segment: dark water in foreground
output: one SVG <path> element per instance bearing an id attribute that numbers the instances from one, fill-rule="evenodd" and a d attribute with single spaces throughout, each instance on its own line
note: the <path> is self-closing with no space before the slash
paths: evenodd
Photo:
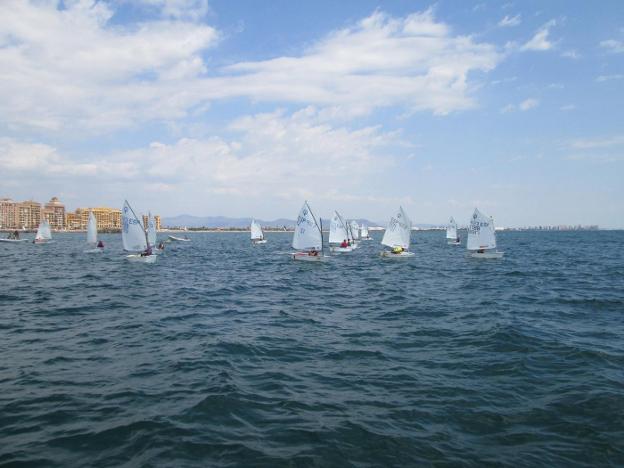
<path id="1" fill-rule="evenodd" d="M 155 265 L 132 264 L 122 259 L 119 235 L 102 235 L 109 248 L 104 256 L 82 254 L 83 234 L 56 235 L 54 245 L 0 245 L 0 466 L 316 466 L 357 467 L 435 465 L 580 466 L 622 466 L 624 454 L 624 231 L 568 233 L 500 233 L 499 242 L 507 257 L 501 261 L 475 261 L 464 258 L 464 249 L 445 246 L 441 233 L 413 233 L 415 258 L 403 261 L 381 261 L 378 241 L 365 242 L 360 250 L 324 265 L 297 264 L 278 252 L 289 251 L 290 234 L 268 234 L 269 245 L 250 247 L 247 234 L 192 234 L 192 244 L 172 244 Z"/>

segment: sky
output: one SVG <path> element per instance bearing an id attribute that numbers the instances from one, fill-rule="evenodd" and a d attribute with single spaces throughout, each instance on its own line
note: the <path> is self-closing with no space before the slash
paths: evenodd
<path id="1" fill-rule="evenodd" d="M 494 218 L 496 225 L 597 224 L 603 227 L 624 228 L 624 2 L 619 0 L 594 3 L 583 1 L 380 1 L 130 0 L 94 1 L 4 0 L 0 24 L 0 197 L 43 201 L 57 195 L 68 207 L 121 206 L 125 198 L 138 210 L 168 215 L 255 217 L 260 219 L 295 218 L 306 198 L 317 215 L 329 218 L 335 208 L 347 217 L 386 221 L 401 204 L 415 223 L 445 223 L 451 215 L 465 223 L 475 207 Z"/>

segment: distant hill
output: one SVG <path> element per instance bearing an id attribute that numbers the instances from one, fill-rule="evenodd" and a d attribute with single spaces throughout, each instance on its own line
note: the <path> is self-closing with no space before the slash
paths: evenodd
<path id="1" fill-rule="evenodd" d="M 162 227 L 183 227 L 196 228 L 200 227 L 215 228 L 245 228 L 250 225 L 252 218 L 232 218 L 220 216 L 211 216 L 201 217 L 184 214 L 172 217 L 164 217 L 161 221 Z M 296 220 L 281 218 L 273 220 L 256 220 L 264 227 L 282 227 L 293 228 Z M 355 219 L 360 224 L 364 223 L 368 226 L 379 226 L 381 224 L 364 219 Z M 323 225 L 324 229 L 329 228 L 329 219 L 323 219 Z"/>

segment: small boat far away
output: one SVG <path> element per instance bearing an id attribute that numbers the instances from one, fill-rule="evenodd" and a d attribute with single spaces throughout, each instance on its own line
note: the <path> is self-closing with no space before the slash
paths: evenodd
<path id="1" fill-rule="evenodd" d="M 184 238 L 171 235 L 168 236 L 169 241 L 176 242 L 190 242 L 191 240 L 185 234 L 185 237 Z"/>
<path id="2" fill-rule="evenodd" d="M 354 220 L 351 220 L 349 224 L 349 229 L 351 233 L 352 237 L 353 240 L 352 245 L 354 249 L 358 248 L 358 244 L 357 241 L 359 240 L 360 236 L 359 231 L 359 227 L 358 223 Z"/>
<path id="3" fill-rule="evenodd" d="M 150 263 L 154 263 L 158 257 L 152 251 L 152 247 L 149 243 L 148 234 L 147 230 L 143 224 L 139 219 L 127 201 L 125 199 L 122 211 L 122 235 L 123 249 L 128 252 L 132 252 L 132 254 L 125 256 L 127 260 L 135 262 Z"/>
<path id="4" fill-rule="evenodd" d="M 457 224 L 452 216 L 449 221 L 449 225 L 447 226 L 446 233 L 447 245 L 460 245 L 461 243 L 460 238 L 457 232 Z"/>
<path id="5" fill-rule="evenodd" d="M 33 241 L 34 244 L 45 244 L 51 242 L 51 230 L 49 222 L 47 219 L 44 219 L 39 225 L 35 238 Z"/>
<path id="6" fill-rule="evenodd" d="M 494 259 L 498 259 L 503 257 L 504 253 L 496 250 L 496 240 L 494 223 L 492 218 L 485 215 L 475 208 L 468 230 L 467 247 L 469 257 L 473 258 Z"/>
<path id="7" fill-rule="evenodd" d="M 316 220 L 309 206 L 307 200 L 301 209 L 297 219 L 292 242 L 292 247 L 298 251 L 292 254 L 293 259 L 299 261 L 320 262 L 325 261 L 330 258 L 323 255 L 323 246 L 322 227 Z"/>
<path id="8" fill-rule="evenodd" d="M 95 216 L 93 212 L 89 210 L 89 216 L 87 226 L 87 243 L 88 249 L 83 252 L 86 253 L 100 253 L 104 251 L 104 246 L 102 242 L 97 242 L 97 221 Z"/>
<path id="9" fill-rule="evenodd" d="M 387 258 L 405 258 L 414 256 L 414 253 L 409 251 L 411 232 L 411 221 L 401 206 L 398 211 L 390 220 L 382 239 L 381 244 L 391 248 L 393 250 L 383 250 L 380 256 Z"/>
<path id="10" fill-rule="evenodd" d="M 329 240 L 330 252 L 335 253 L 345 253 L 352 252 L 353 249 L 349 242 L 349 235 L 343 219 L 339 213 L 335 211 L 330 223 Z"/>
<path id="11" fill-rule="evenodd" d="M 267 240 L 264 237 L 262 229 L 259 223 L 254 220 L 253 218 L 250 226 L 251 236 L 251 240 L 252 244 L 256 245 L 261 244 L 266 244 Z"/>
<path id="12" fill-rule="evenodd" d="M 361 227 L 360 231 L 361 233 L 361 240 L 372 240 L 372 236 L 371 238 L 369 234 L 368 228 L 367 226 L 363 224 Z"/>
<path id="13" fill-rule="evenodd" d="M 7 243 L 20 243 L 29 242 L 29 239 L 20 239 L 20 235 L 18 230 L 14 230 L 16 231 L 10 232 L 6 238 L 0 238 L 0 242 Z"/>

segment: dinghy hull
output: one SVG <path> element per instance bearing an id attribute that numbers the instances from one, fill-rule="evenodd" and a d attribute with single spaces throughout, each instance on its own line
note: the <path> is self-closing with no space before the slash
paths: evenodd
<path id="1" fill-rule="evenodd" d="M 157 256 L 152 254 L 153 255 L 149 255 L 143 256 L 139 254 L 132 254 L 126 256 L 126 259 L 131 262 L 144 263 L 155 263 L 157 258 Z"/>
<path id="2" fill-rule="evenodd" d="M 265 244 L 267 243 L 267 241 L 266 239 L 263 239 L 259 240 L 252 240 L 252 242 L 254 245 Z"/>
<path id="3" fill-rule="evenodd" d="M 492 251 L 494 252 L 485 252 L 481 253 L 475 252 L 469 252 L 468 255 L 469 258 L 482 259 L 498 259 L 503 258 L 504 254 L 504 252 Z"/>
<path id="4" fill-rule="evenodd" d="M 457 246 L 461 245 L 461 242 L 452 241 L 448 241 L 447 244 L 448 245 L 452 245 Z"/>
<path id="5" fill-rule="evenodd" d="M 0 239 L 0 242 L 9 243 L 18 243 L 29 242 L 29 239 L 10 239 L 2 238 L 4 239 Z"/>
<path id="6" fill-rule="evenodd" d="M 382 251 L 381 253 L 381 257 L 384 258 L 409 258 L 414 256 L 415 255 L 413 252 L 409 252 L 405 251 L 398 253 L 394 253 L 390 251 Z"/>
<path id="7" fill-rule="evenodd" d="M 333 253 L 348 253 L 353 251 L 353 248 L 351 247 L 331 247 L 330 250 Z"/>
<path id="8" fill-rule="evenodd" d="M 190 239 L 181 238 L 174 236 L 169 235 L 168 238 L 170 241 L 179 242 L 190 242 Z"/>
<path id="9" fill-rule="evenodd" d="M 322 255 L 310 255 L 306 252 L 298 252 L 293 254 L 292 253 L 292 257 L 295 261 L 314 262 L 312 263 L 324 262 L 329 258 Z"/>
<path id="10" fill-rule="evenodd" d="M 90 254 L 103 253 L 104 249 L 102 248 L 94 248 L 92 249 L 84 250 L 83 253 Z"/>

